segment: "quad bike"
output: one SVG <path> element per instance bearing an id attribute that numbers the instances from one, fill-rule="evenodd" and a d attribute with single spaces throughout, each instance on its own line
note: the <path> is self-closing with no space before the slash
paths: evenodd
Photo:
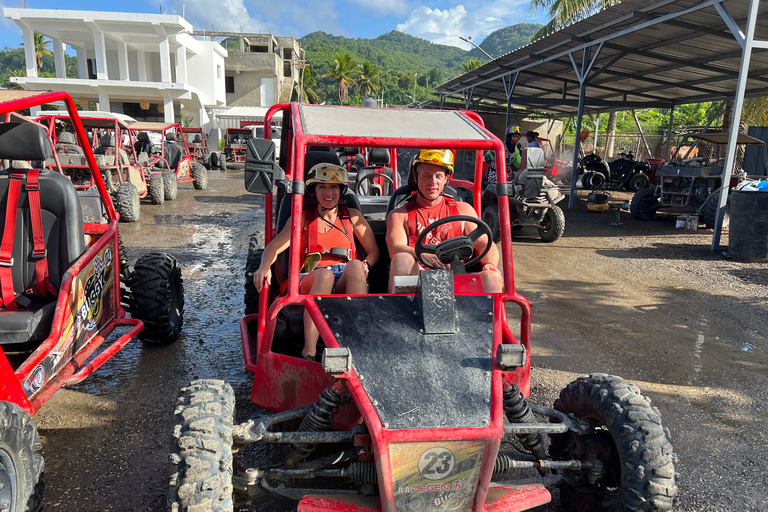
<path id="1" fill-rule="evenodd" d="M 582 188 L 597 190 L 605 188 L 622 188 L 635 192 L 650 185 L 650 177 L 653 172 L 653 166 L 650 162 L 636 160 L 632 151 L 625 152 L 621 150 L 618 158 L 609 163 L 604 160 L 598 155 L 593 153 L 585 156 L 581 159 L 579 172 L 582 176 Z"/>
<path id="2" fill-rule="evenodd" d="M 180 123 L 152 122 L 138 122 L 130 125 L 130 131 L 138 142 L 140 150 L 137 150 L 139 161 L 147 168 L 160 171 L 163 177 L 165 200 L 173 200 L 177 197 L 178 189 L 178 182 L 185 182 L 192 181 L 195 190 L 205 190 L 208 184 L 207 171 L 203 164 L 197 162 L 188 147 Z M 158 143 L 152 143 L 149 133 L 154 133 Z"/>
<path id="3" fill-rule="evenodd" d="M 252 297 L 259 307 L 240 321 L 246 368 L 255 374 L 251 402 L 276 414 L 235 423 L 235 397 L 231 386 L 223 380 L 197 380 L 181 391 L 175 412 L 168 509 L 181 512 L 197 510 L 232 511 L 236 504 L 250 510 L 263 510 L 258 501 L 268 494 L 296 499 L 298 511 L 520 511 L 548 503 L 551 497 L 547 486 L 560 486 L 563 505 L 570 510 L 615 510 L 666 511 L 674 507 L 676 491 L 673 451 L 658 412 L 636 387 L 617 377 L 597 373 L 577 379 L 562 391 L 553 408 L 530 404 L 531 305 L 514 289 L 511 237 L 502 235 L 504 292 L 487 294 L 476 276 L 465 272 L 491 248 L 489 242 L 474 250 L 474 241 L 490 238 L 490 228 L 477 217 L 446 217 L 425 227 L 414 247 L 423 265 L 426 252 L 436 254 L 452 270 L 424 268 L 418 276 L 399 276 L 415 282 L 415 292 L 390 294 L 372 284 L 369 294 L 315 296 L 299 294 L 301 221 L 293 223 L 287 268 L 273 267 L 274 279 Z M 331 152 L 306 151 L 307 146 L 327 141 L 336 146 L 353 146 L 413 148 L 434 147 L 475 151 L 475 212 L 479 209 L 482 152 L 490 150 L 503 162 L 503 143 L 485 129 L 479 116 L 471 111 L 407 111 L 414 127 L 425 121 L 413 119 L 424 113 L 441 128 L 441 139 L 423 139 L 423 133 L 403 120 L 403 110 L 375 109 L 375 120 L 349 114 L 350 107 L 280 104 L 271 107 L 264 120 L 268 127 L 275 113 L 283 113 L 290 149 L 285 172 L 276 165 L 272 141 L 250 139 L 245 172 L 246 190 L 264 195 L 264 241 L 269 242 L 279 229 L 284 208 L 299 219 L 304 205 L 303 182 L 307 167 L 321 158 L 339 158 Z M 299 325 L 305 308 L 320 332 L 321 363 L 302 359 L 290 335 Z M 446 240 L 437 245 L 423 245 L 427 233 L 459 219 L 477 225 L 471 234 Z M 266 444 L 282 444 L 281 461 L 235 461 L 249 444 L 259 444 L 255 452 L 264 457 Z M 507 322 L 507 303 L 520 307 L 520 340 L 515 337 Z M 503 196 L 497 201 L 502 233 L 510 233 L 509 202 Z M 287 182 L 291 187 L 274 216 L 274 183 Z M 350 135 L 340 136 L 327 129 L 343 125 Z M 502 441 L 514 442 L 517 450 L 500 449 Z M 387 273 L 385 261 L 370 270 Z M 354 193 L 342 197 L 354 207 Z"/>
<path id="4" fill-rule="evenodd" d="M 721 191 L 725 149 L 728 141 L 728 133 L 715 134 L 693 134 L 689 137 L 696 138 L 700 156 L 671 163 L 659 167 L 655 172 L 656 186 L 643 189 L 636 192 L 630 203 L 630 211 L 633 219 L 645 221 L 653 220 L 659 210 L 693 213 L 699 216 L 699 223 L 709 228 L 715 228 Z M 753 169 L 732 175 L 729 185 L 729 193 L 742 180 L 747 178 L 749 174 L 765 177 L 767 169 L 764 165 L 761 169 Z M 737 144 L 758 146 L 764 156 L 761 162 L 767 162 L 765 142 L 745 134 L 738 134 Z M 729 195 L 723 224 L 728 226 L 730 201 Z"/>
<path id="5" fill-rule="evenodd" d="M 158 253 L 143 255 L 130 270 L 118 231 L 118 219 L 91 149 L 86 144 L 83 150 L 95 187 L 78 190 L 60 170 L 46 169 L 45 161 L 55 153 L 45 128 L 38 123 L 6 121 L 0 124 L 0 170 L 0 213 L 3 217 L 0 256 L 0 280 L 3 304 L 0 308 L 0 492 L 0 509 L 10 512 L 29 512 L 43 510 L 43 463 L 39 438 L 32 416 L 59 388 L 80 382 L 94 372 L 136 336 L 149 345 L 174 342 L 182 329 L 184 300 L 180 268 L 174 256 Z M 78 140 L 88 140 L 71 97 L 65 93 L 2 91 L 0 95 L 0 114 L 56 102 L 64 102 L 69 113 L 71 125 Z M 128 309 L 132 318 L 125 318 Z"/>
<path id="6" fill-rule="evenodd" d="M 208 151 L 208 138 L 205 130 L 198 127 L 185 127 L 181 129 L 183 136 L 191 155 L 196 162 L 203 165 L 207 171 L 215 167 L 212 164 L 213 155 Z M 216 159 L 218 167 L 218 156 Z"/>
<path id="7" fill-rule="evenodd" d="M 527 148 L 522 150 L 521 167 L 510 190 L 509 184 L 489 183 L 485 189 L 482 199 L 483 211 L 482 219 L 490 227 L 494 243 L 501 241 L 501 226 L 498 205 L 500 188 L 508 192 L 504 194 L 509 197 L 511 229 L 519 229 L 525 226 L 532 226 L 536 227 L 542 240 L 546 242 L 554 242 L 562 236 L 565 226 L 565 217 L 561 208 L 556 204 L 564 198 L 558 187 L 545 178 L 546 170 L 543 164 L 543 151 L 539 148 Z"/>

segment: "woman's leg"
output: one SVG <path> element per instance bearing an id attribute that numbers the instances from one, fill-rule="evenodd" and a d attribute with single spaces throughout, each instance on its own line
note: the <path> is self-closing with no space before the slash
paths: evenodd
<path id="1" fill-rule="evenodd" d="M 324 267 L 313 271 L 309 274 L 301 281 L 300 288 L 302 294 L 321 295 L 330 294 L 332 290 L 334 281 L 334 277 L 332 272 Z M 316 349 L 319 332 L 307 311 L 305 311 L 303 316 L 304 330 L 304 347 L 302 351 L 302 356 L 316 356 Z"/>
<path id="2" fill-rule="evenodd" d="M 368 290 L 365 272 L 365 267 L 361 260 L 350 260 L 345 266 L 343 272 L 336 285 L 336 293 L 355 294 L 366 294 Z"/>

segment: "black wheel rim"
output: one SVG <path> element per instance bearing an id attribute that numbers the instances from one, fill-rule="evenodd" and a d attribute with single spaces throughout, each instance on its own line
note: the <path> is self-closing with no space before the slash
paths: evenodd
<path id="1" fill-rule="evenodd" d="M 4 450 L 0 449 L 0 509 L 5 510 L 12 511 L 16 509 L 15 505 L 16 491 L 16 472 L 10 455 Z"/>
<path id="2" fill-rule="evenodd" d="M 593 485 L 582 479 L 574 485 L 574 489 L 582 493 L 584 497 L 590 501 L 593 506 L 599 506 L 599 510 L 609 510 L 616 502 L 620 494 L 622 478 L 621 462 L 615 442 L 611 434 L 600 422 L 597 418 L 583 418 L 592 420 L 596 425 L 593 433 L 575 437 L 571 450 L 577 453 L 589 452 L 593 456 L 591 460 L 597 459 L 603 464 L 603 474 Z"/>

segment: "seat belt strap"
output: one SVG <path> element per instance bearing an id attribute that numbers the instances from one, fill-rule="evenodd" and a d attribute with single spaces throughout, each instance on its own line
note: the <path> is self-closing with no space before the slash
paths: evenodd
<path id="1" fill-rule="evenodd" d="M 32 258 L 36 260 L 35 269 L 35 286 L 36 294 L 44 298 L 51 296 L 56 296 L 57 292 L 50 282 L 42 219 L 42 212 L 40 200 L 39 185 L 39 169 L 28 170 L 27 177 L 26 187 L 28 194 L 30 209 L 30 214 L 32 222 L 33 242 L 33 249 Z"/>
<path id="2" fill-rule="evenodd" d="M 0 287 L 2 295 L 2 302 L 6 309 L 12 311 L 17 311 L 16 295 L 13 288 L 13 278 L 12 271 L 14 262 L 12 257 L 15 234 L 17 215 L 17 209 L 21 186 L 24 177 L 24 173 L 11 173 L 6 208 L 5 229 L 0 247 Z"/>

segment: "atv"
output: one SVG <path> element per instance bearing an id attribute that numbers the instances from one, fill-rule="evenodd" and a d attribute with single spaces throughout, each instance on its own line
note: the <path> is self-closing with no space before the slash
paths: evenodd
<path id="1" fill-rule="evenodd" d="M 174 342 L 182 329 L 184 300 L 180 267 L 172 255 L 157 253 L 143 255 L 131 270 L 118 231 L 118 218 L 89 144 L 82 150 L 95 186 L 78 190 L 60 169 L 47 169 L 55 150 L 44 126 L 34 122 L 0 122 L 0 213 L 3 217 L 0 256 L 0 279 L 2 303 L 0 310 L 0 486 L 0 509 L 10 512 L 42 511 L 43 467 L 39 437 L 31 416 L 61 387 L 76 384 L 89 376 L 137 335 L 147 346 Z M 55 102 L 65 103 L 77 139 L 88 140 L 71 96 L 62 92 L 0 91 L 0 115 Z"/>
<path id="2" fill-rule="evenodd" d="M 565 217 L 561 208 L 556 204 L 566 197 L 560 192 L 559 187 L 547 179 L 542 149 L 533 147 L 522 149 L 520 170 L 516 173 L 510 191 L 508 182 L 503 184 L 491 181 L 485 189 L 482 199 L 483 210 L 482 219 L 490 227 L 494 243 L 501 241 L 501 227 L 498 204 L 499 189 L 504 190 L 510 204 L 511 229 L 519 229 L 525 226 L 532 226 L 536 227 L 542 240 L 546 242 L 554 242 L 563 235 L 565 227 Z"/>
<path id="3" fill-rule="evenodd" d="M 605 188 L 621 188 L 635 192 L 650 185 L 650 177 L 654 170 L 651 163 L 644 161 L 637 161 L 631 150 L 626 152 L 621 150 L 618 158 L 609 163 L 604 160 L 598 155 L 593 153 L 585 156 L 581 159 L 579 172 L 582 176 L 582 186 L 586 189 L 599 190 Z"/>
<path id="4" fill-rule="evenodd" d="M 160 171 L 163 177 L 165 200 L 174 200 L 178 193 L 178 182 L 185 182 L 192 181 L 195 190 L 205 190 L 208 184 L 207 171 L 203 164 L 197 162 L 187 146 L 180 123 L 152 122 L 136 122 L 129 127 L 132 134 L 137 142 L 137 152 L 139 161 L 147 168 Z"/>
<path id="5" fill-rule="evenodd" d="M 637 191 L 631 200 L 630 211 L 633 219 L 645 221 L 653 220 L 659 210 L 696 214 L 700 218 L 699 223 L 708 228 L 715 228 L 722 185 L 722 175 L 729 133 L 703 133 L 690 135 L 696 142 L 697 153 L 701 156 L 674 161 L 660 167 L 655 172 L 656 186 Z M 767 155 L 765 142 L 745 134 L 738 134 L 737 144 L 743 146 L 754 146 L 764 157 L 753 161 L 762 163 L 758 168 L 732 174 L 729 186 L 729 193 L 739 182 L 750 175 L 765 176 L 768 172 L 765 162 Z M 728 226 L 729 217 L 730 198 L 729 194 L 723 225 Z"/>
<path id="6" fill-rule="evenodd" d="M 368 294 L 315 296 L 299 294 L 301 221 L 291 224 L 290 255 L 275 262 L 273 282 L 265 282 L 260 294 L 254 287 L 246 298 L 252 308 L 240 323 L 246 368 L 254 374 L 251 402 L 276 414 L 235 423 L 235 396 L 229 382 L 213 379 L 197 380 L 181 391 L 175 412 L 168 499 L 170 511 L 265 509 L 264 496 L 281 496 L 296 500 L 298 511 L 519 511 L 550 502 L 550 487 L 560 485 L 561 502 L 570 510 L 672 510 L 676 495 L 675 456 L 658 412 L 638 388 L 617 377 L 601 374 L 580 377 L 563 390 L 553 408 L 529 403 L 531 360 L 531 307 L 514 288 L 508 199 L 502 194 L 498 200 L 505 292 L 486 294 L 475 275 L 465 273 L 483 255 L 473 253 L 473 240 L 490 236 L 490 228 L 476 217 L 447 217 L 426 226 L 415 246 L 422 264 L 426 253 L 435 253 L 451 270 L 423 269 L 419 276 L 399 276 L 395 295 L 372 283 Z M 272 141 L 252 139 L 248 142 L 245 173 L 246 190 L 264 195 L 265 232 L 253 237 L 247 269 L 258 267 L 263 245 L 285 226 L 289 213 L 299 219 L 304 205 L 304 176 L 312 164 L 339 162 L 337 153 L 306 150 L 309 145 L 461 149 L 475 151 L 474 204 L 479 216 L 483 151 L 493 150 L 497 161 L 504 161 L 504 147 L 474 112 L 379 109 L 370 112 L 352 107 L 276 104 L 266 113 L 266 127 L 277 113 L 284 115 L 282 150 L 289 146 L 284 171 L 276 163 Z M 305 307 L 320 332 L 321 362 L 301 359 L 302 315 Z M 478 226 L 472 233 L 429 246 L 422 243 L 426 234 L 454 220 L 467 220 Z M 520 308 L 520 335 L 517 339 L 507 323 L 507 304 Z M 262 460 L 268 444 L 283 445 L 279 462 Z M 415 192 L 406 184 L 392 195 L 391 205 Z M 245 459 L 245 446 L 256 444 L 257 461 Z M 348 207 L 358 208 L 354 192 L 342 196 Z M 279 182 L 286 194 L 277 208 L 275 188 Z M 388 273 L 386 261 L 381 261 L 370 272 Z M 424 138 L 424 123 L 437 128 Z M 511 441 L 517 450 L 500 449 Z M 502 175 L 498 188 L 508 185 Z"/>

